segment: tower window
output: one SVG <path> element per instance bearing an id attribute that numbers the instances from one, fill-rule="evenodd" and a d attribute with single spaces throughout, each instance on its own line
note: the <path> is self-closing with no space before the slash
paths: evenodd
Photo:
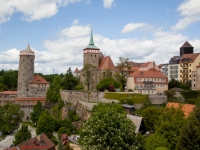
<path id="1" fill-rule="evenodd" d="M 96 55 L 95 56 L 96 58 Z"/>
<path id="2" fill-rule="evenodd" d="M 27 90 L 28 92 L 28 89 Z"/>
<path id="3" fill-rule="evenodd" d="M 91 56 L 92 58 L 92 53 Z"/>

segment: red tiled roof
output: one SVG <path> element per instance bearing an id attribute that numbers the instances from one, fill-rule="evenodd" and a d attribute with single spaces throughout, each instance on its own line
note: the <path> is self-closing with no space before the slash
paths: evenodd
<path id="1" fill-rule="evenodd" d="M 180 47 L 192 47 L 190 43 L 187 41 Z"/>
<path id="2" fill-rule="evenodd" d="M 22 150 L 26 150 L 24 149 L 31 150 L 56 150 L 55 147 L 54 143 L 43 133 L 39 135 L 24 142 L 18 145 L 18 147 Z"/>
<path id="3" fill-rule="evenodd" d="M 31 84 L 49 84 L 49 82 L 48 82 L 43 78 L 39 75 L 35 74 L 37 75 L 34 75 L 34 77 L 30 83 Z"/>
<path id="4" fill-rule="evenodd" d="M 199 54 L 200 53 L 195 53 L 191 54 L 186 54 L 182 55 L 180 62 L 181 64 L 183 60 L 186 59 L 190 59 L 189 62 L 192 63 L 193 63 Z"/>
<path id="5" fill-rule="evenodd" d="M 4 92 L 0 92 L 0 94 L 7 95 L 17 95 L 17 91 L 2 91 Z"/>
<path id="6" fill-rule="evenodd" d="M 100 70 L 109 69 L 114 70 L 115 68 L 115 67 L 110 57 L 111 56 L 105 56 L 107 57 L 102 57 L 100 60 L 100 64 L 98 69 Z"/>
<path id="7" fill-rule="evenodd" d="M 80 73 L 82 71 L 78 70 L 77 66 L 74 72 L 75 73 Z"/>
<path id="8" fill-rule="evenodd" d="M 147 71 L 141 71 L 137 70 L 128 76 L 129 77 L 134 77 L 134 82 L 137 83 L 141 83 L 137 81 L 137 78 L 163 78 L 167 80 L 164 82 L 160 82 L 163 84 L 168 84 L 168 78 L 159 71 L 153 68 L 152 68 Z M 159 82 L 154 82 L 157 83 L 161 83 Z"/>
<path id="9" fill-rule="evenodd" d="M 131 71 L 135 71 L 139 69 L 141 67 L 131 67 L 130 71 L 131 69 Z"/>
<path id="10" fill-rule="evenodd" d="M 33 97 L 19 98 L 18 97 L 13 100 L 15 101 L 28 101 L 26 100 L 31 101 L 46 101 L 46 98 L 44 97 Z"/>
<path id="11" fill-rule="evenodd" d="M 182 109 L 184 113 L 185 117 L 188 117 L 191 112 L 192 112 L 195 107 L 195 105 L 187 104 L 182 104 L 178 103 L 168 102 L 166 106 L 168 107 L 172 107 L 177 108 L 181 106 Z"/>
<path id="12" fill-rule="evenodd" d="M 161 64 L 157 67 L 159 67 L 159 69 L 161 69 L 163 65 Z"/>
<path id="13" fill-rule="evenodd" d="M 151 63 L 153 62 L 147 62 L 145 63 L 140 67 L 146 67 Z"/>
<path id="14" fill-rule="evenodd" d="M 149 77 L 154 78 L 168 78 L 165 76 L 159 71 L 153 68 L 152 68 L 147 71 L 141 71 L 137 70 L 133 73 L 128 76 L 130 76 L 134 77 L 149 78 Z"/>

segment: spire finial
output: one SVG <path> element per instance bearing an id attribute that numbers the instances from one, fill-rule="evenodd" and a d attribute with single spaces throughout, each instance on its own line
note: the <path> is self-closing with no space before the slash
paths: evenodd
<path id="1" fill-rule="evenodd" d="M 91 27 L 91 32 L 90 41 L 89 45 L 94 45 L 93 37 L 92 26 Z"/>
<path id="2" fill-rule="evenodd" d="M 27 49 L 28 50 L 30 50 L 30 46 L 28 42 Z"/>

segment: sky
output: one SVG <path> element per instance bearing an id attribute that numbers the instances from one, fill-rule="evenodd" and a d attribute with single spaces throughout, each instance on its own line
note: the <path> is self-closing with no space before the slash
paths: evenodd
<path id="1" fill-rule="evenodd" d="M 115 65 L 120 57 L 128 58 L 132 61 L 137 62 L 142 62 L 155 61 L 157 65 L 169 62 L 170 58 L 175 55 L 179 55 L 179 49 L 187 40 L 194 48 L 194 53 L 200 53 L 200 0 L 0 0 L 0 70 L 18 70 L 19 56 L 19 51 L 26 49 L 29 42 L 31 48 L 35 53 L 35 72 L 44 74 L 61 73 L 65 73 L 70 66 L 73 72 L 76 67 L 79 69 L 83 68 L 83 49 L 89 44 L 91 29 L 92 28 L 95 45 L 100 49 L 104 56 L 110 56 Z"/>

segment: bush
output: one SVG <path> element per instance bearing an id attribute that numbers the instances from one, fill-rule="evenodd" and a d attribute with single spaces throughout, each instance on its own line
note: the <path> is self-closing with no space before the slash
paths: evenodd
<path id="1" fill-rule="evenodd" d="M 128 89 L 128 92 L 133 92 L 133 90 L 132 89 Z"/>

